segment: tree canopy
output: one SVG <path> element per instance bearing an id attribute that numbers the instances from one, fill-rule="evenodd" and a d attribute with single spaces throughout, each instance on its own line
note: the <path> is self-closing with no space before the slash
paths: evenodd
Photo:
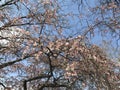
<path id="1" fill-rule="evenodd" d="M 119 58 L 120 52 L 120 12 L 120 0 L 1 0 L 0 3 L 0 84 L 2 88 L 9 90 L 71 90 L 120 90 L 120 56 Z"/>

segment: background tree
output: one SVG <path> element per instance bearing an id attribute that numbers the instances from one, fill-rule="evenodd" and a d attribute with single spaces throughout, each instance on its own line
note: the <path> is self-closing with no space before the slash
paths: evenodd
<path id="1" fill-rule="evenodd" d="M 120 82 L 120 68 L 119 61 L 115 60 L 114 58 L 110 58 L 108 52 L 104 51 L 100 45 L 102 40 L 106 41 L 111 40 L 111 44 L 119 50 L 119 46 L 120 26 L 119 12 L 120 10 L 119 5 L 119 0 L 99 0 L 95 1 L 83 0 L 8 0 L 4 1 L 1 0 L 0 7 L 0 18 L 1 22 L 0 31 L 0 78 L 1 85 L 5 88 L 14 88 L 15 90 L 19 89 L 28 90 L 45 90 L 52 89 L 57 90 L 55 89 L 66 90 L 82 90 L 86 89 L 93 90 L 99 90 L 103 89 L 107 90 L 119 90 Z M 98 41 L 100 43 L 93 43 Z M 116 51 L 117 53 L 119 55 L 119 51 Z"/>

